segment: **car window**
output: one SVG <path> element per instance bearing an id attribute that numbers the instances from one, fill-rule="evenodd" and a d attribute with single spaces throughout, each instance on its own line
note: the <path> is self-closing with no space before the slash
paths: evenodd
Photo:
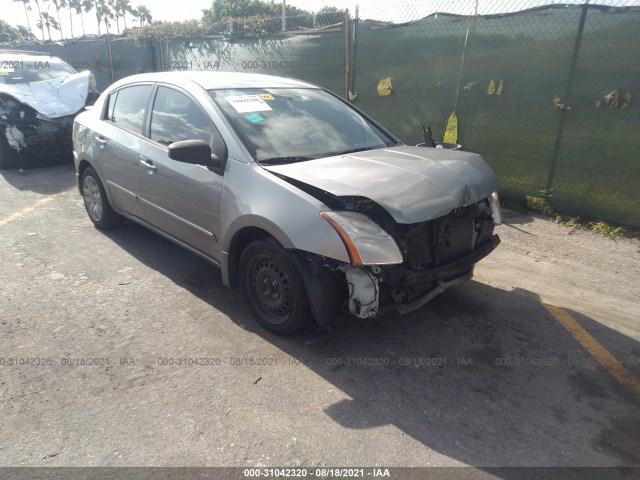
<path id="1" fill-rule="evenodd" d="M 229 120 L 249 151 L 256 160 L 282 162 L 297 161 L 334 155 L 361 150 L 380 148 L 397 144 L 395 140 L 391 138 L 356 110 L 329 93 L 320 89 L 302 88 L 272 88 L 262 89 L 249 88 L 229 90 L 213 90 L 208 92 Z"/>
<path id="2" fill-rule="evenodd" d="M 114 92 L 109 97 L 110 103 L 108 109 L 108 120 L 121 127 L 137 133 L 142 133 L 144 121 L 144 116 L 152 89 L 152 85 L 138 85 L 119 89 L 115 98 L 113 98 Z M 110 104 L 113 99 L 113 106 Z"/>
<path id="3" fill-rule="evenodd" d="M 203 111 L 199 105 L 186 95 L 176 90 L 160 86 L 157 91 L 151 115 L 150 138 L 154 141 L 167 145 L 178 141 L 189 140 L 202 140 L 210 144 L 212 132 L 212 124 L 210 118 Z"/>

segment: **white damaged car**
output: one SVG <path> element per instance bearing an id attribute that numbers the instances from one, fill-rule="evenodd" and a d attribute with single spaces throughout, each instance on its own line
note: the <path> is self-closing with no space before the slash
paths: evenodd
<path id="1" fill-rule="evenodd" d="M 0 50 L 0 168 L 37 166 L 71 160 L 72 145 L 71 134 L 74 117 L 88 105 L 93 104 L 99 95 L 95 88 L 95 79 L 89 71 L 77 72 L 69 65 L 58 58 L 44 53 L 7 50 Z"/>

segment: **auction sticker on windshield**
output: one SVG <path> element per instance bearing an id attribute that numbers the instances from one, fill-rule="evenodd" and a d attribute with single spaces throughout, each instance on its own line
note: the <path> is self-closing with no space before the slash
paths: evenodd
<path id="1" fill-rule="evenodd" d="M 261 98 L 257 95 L 243 95 L 241 96 L 235 96 L 225 97 L 225 100 L 239 113 L 244 113 L 264 111 L 272 110 L 270 106 Z"/>

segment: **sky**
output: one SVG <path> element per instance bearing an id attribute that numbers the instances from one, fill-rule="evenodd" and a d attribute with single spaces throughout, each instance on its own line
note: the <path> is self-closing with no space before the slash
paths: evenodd
<path id="1" fill-rule="evenodd" d="M 356 4 L 359 4 L 360 17 L 399 22 L 415 20 L 438 11 L 470 15 L 474 13 L 475 0 L 288 0 L 286 4 L 312 11 L 317 11 L 325 5 L 329 5 L 344 9 L 349 9 L 353 16 Z M 146 5 L 155 20 L 172 21 L 202 18 L 201 10 L 212 6 L 212 0 L 182 0 L 176 9 L 176 3 L 165 0 L 131 0 L 131 6 Z M 552 0 L 479 0 L 479 14 L 513 11 L 559 2 Z M 2 9 L 2 19 L 9 24 L 26 26 L 25 12 L 22 2 L 13 0 L 1 0 L 4 5 Z M 84 16 L 86 34 L 97 33 L 97 23 L 93 12 Z M 640 0 L 592 0 L 591 3 L 615 5 L 620 6 L 640 4 Z M 68 11 L 60 11 L 64 37 L 70 36 Z M 30 0 L 34 10 L 30 13 L 31 28 L 39 38 L 40 33 L 36 26 L 36 16 L 34 0 Z M 48 10 L 55 17 L 55 9 L 50 1 L 40 0 L 42 9 Z M 79 16 L 73 15 L 74 37 L 81 31 Z M 583 3 L 583 0 L 563 0 L 563 3 Z M 54 40 L 59 39 L 59 33 L 52 34 Z"/>

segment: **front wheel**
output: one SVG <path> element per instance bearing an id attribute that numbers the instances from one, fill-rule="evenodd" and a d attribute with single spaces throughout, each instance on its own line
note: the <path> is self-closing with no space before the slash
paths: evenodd
<path id="1" fill-rule="evenodd" d="M 240 287 L 252 313 L 260 325 L 275 333 L 287 335 L 298 332 L 310 323 L 312 319 L 308 301 L 301 277 L 284 249 L 274 239 L 261 239 L 253 242 L 247 246 L 241 255 L 239 265 Z"/>
<path id="2" fill-rule="evenodd" d="M 9 145 L 8 140 L 5 133 L 1 127 L 0 130 L 0 169 L 7 169 L 18 165 L 18 152 Z"/>
<path id="3" fill-rule="evenodd" d="M 82 188 L 82 192 L 85 208 L 91 220 L 95 226 L 101 229 L 108 229 L 120 225 L 123 219 L 118 213 L 114 211 L 110 205 L 104 188 L 97 174 L 93 168 L 89 167 L 83 171 L 81 184 Z"/>

